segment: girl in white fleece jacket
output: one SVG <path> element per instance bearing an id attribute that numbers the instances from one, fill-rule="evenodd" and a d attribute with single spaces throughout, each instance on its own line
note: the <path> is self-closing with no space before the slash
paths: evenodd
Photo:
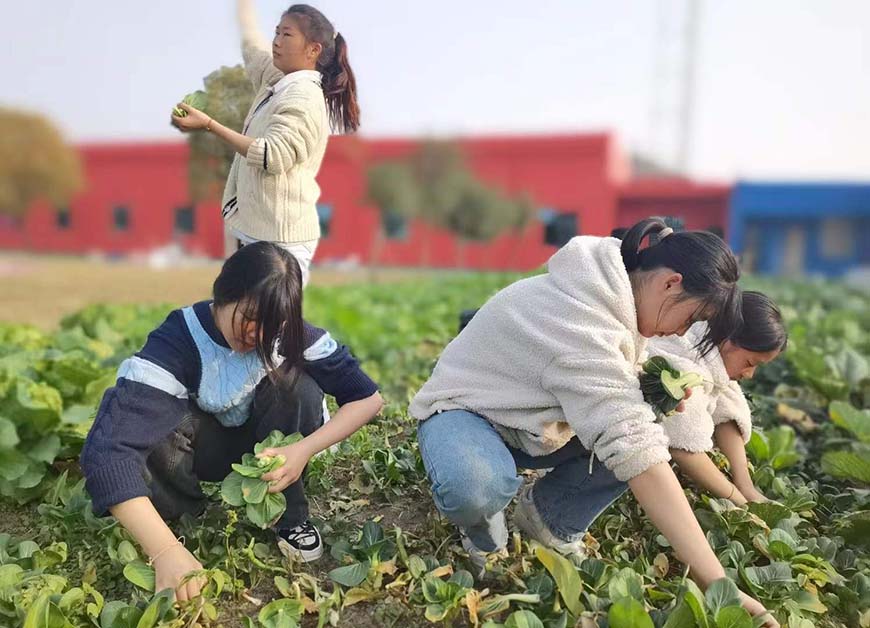
<path id="1" fill-rule="evenodd" d="M 780 313 L 773 301 L 759 292 L 744 292 L 742 296 L 743 326 L 727 340 L 704 355 L 699 355 L 696 347 L 706 332 L 706 323 L 696 323 L 686 335 L 655 338 L 650 342 L 649 356 L 663 356 L 679 371 L 700 373 L 704 380 L 703 385 L 695 388 L 683 411 L 665 419 L 663 423 L 672 456 L 685 474 L 698 485 L 717 497 L 729 499 L 740 506 L 750 501 L 767 501 L 754 485 L 749 473 L 744 444 L 751 437 L 751 412 L 738 381 L 752 378 L 757 366 L 774 360 L 787 346 L 787 333 Z M 714 443 L 727 457 L 730 463 L 731 481 L 722 473 L 705 453 L 713 449 Z"/>
<path id="2" fill-rule="evenodd" d="M 287 250 L 297 258 L 306 284 L 309 277 L 309 267 L 321 233 L 316 207 L 321 191 L 315 179 L 324 156 L 331 127 L 341 132 L 357 131 L 360 115 L 354 75 L 348 60 L 347 45 L 343 37 L 320 11 L 306 4 L 293 4 L 283 13 L 270 46 L 258 30 L 252 0 L 237 0 L 245 73 L 253 85 L 254 97 L 241 134 L 225 126 L 201 111 L 182 103 L 177 106 L 186 111 L 186 116 L 172 116 L 172 123 L 182 131 L 205 130 L 217 136 L 236 151 L 224 191 L 222 213 L 227 229 L 227 254 L 255 241 L 270 241 Z"/>
<path id="3" fill-rule="evenodd" d="M 571 546 L 603 509 L 628 487 L 702 587 L 726 575 L 705 537 L 669 464 L 668 439 L 641 393 L 637 372 L 649 337 L 684 334 L 699 319 L 709 322 L 700 350 L 708 351 L 726 340 L 740 325 L 739 269 L 732 252 L 718 236 L 704 232 L 674 232 L 658 219 L 647 219 L 632 227 L 623 238 L 575 237 L 549 260 L 548 273 L 515 282 L 491 298 L 443 352 L 431 376 L 412 401 L 409 412 L 419 420 L 418 439 L 437 508 L 462 530 L 464 546 L 477 564 L 485 563 L 485 553 L 504 549 L 508 535 L 503 511 L 520 487 L 517 467 L 552 469 L 521 497 L 516 513 L 517 524 L 531 537 L 549 546 Z M 744 606 L 755 615 L 767 613 L 760 603 L 744 595 Z M 658 242 L 641 250 L 643 240 L 657 234 Z"/>

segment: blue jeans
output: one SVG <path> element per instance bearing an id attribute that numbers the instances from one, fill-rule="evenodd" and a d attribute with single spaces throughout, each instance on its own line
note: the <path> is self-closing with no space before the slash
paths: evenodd
<path id="1" fill-rule="evenodd" d="M 534 457 L 508 446 L 495 429 L 486 419 L 466 410 L 452 410 L 433 415 L 418 425 L 418 440 L 423 461 L 431 482 L 434 501 L 438 510 L 466 534 L 478 549 L 489 552 L 506 546 L 508 535 L 503 512 L 522 484 L 516 468 L 552 469 L 535 483 L 532 495 L 537 511 L 554 536 L 570 542 L 584 533 L 593 520 L 627 489 L 627 483 L 618 480 L 600 461 L 595 461 L 590 474 L 590 454 L 575 437 L 559 450 L 546 456 Z"/>

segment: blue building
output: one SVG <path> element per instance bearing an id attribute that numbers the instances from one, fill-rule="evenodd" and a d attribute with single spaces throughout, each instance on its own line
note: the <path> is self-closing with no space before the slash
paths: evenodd
<path id="1" fill-rule="evenodd" d="M 744 269 L 761 274 L 840 276 L 859 267 L 870 267 L 870 184 L 844 183 L 785 183 L 739 182 L 733 189 L 730 204 L 729 240 L 733 250 L 741 256 Z"/>

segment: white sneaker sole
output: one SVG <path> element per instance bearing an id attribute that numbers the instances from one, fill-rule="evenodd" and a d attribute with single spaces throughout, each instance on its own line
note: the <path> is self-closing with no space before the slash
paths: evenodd
<path id="1" fill-rule="evenodd" d="M 299 559 L 307 563 L 315 561 L 322 557 L 323 553 L 323 543 L 311 550 L 304 550 L 296 548 L 283 539 L 279 539 L 277 543 L 280 552 L 288 559 Z"/>

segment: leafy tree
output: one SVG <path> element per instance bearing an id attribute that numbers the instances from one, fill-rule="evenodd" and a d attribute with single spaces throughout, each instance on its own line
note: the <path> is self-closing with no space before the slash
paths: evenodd
<path id="1" fill-rule="evenodd" d="M 39 114 L 6 108 L 0 108 L 0 169 L 0 213 L 15 216 L 23 215 L 29 206 L 38 199 L 46 199 L 55 205 L 64 205 L 84 185 L 80 160 L 75 150 L 65 142 L 59 131 L 50 120 Z"/>
<path id="2" fill-rule="evenodd" d="M 189 184 L 191 196 L 196 201 L 212 200 L 221 196 L 235 153 L 229 145 L 209 133 L 199 132 L 187 134 L 190 149 L 189 174 Z M 243 128 L 245 116 L 250 108 L 254 95 L 253 88 L 240 64 L 232 67 L 224 66 L 213 72 L 204 78 L 204 90 L 207 95 L 206 113 L 226 126 L 240 132 Z"/>
<path id="3" fill-rule="evenodd" d="M 450 142 L 427 141 L 405 162 L 385 162 L 370 168 L 368 180 L 368 197 L 381 208 L 382 216 L 387 212 L 398 213 L 407 219 L 417 218 L 433 226 L 450 231 L 460 240 L 457 249 L 457 265 L 462 265 L 466 241 L 489 241 L 508 229 L 522 230 L 528 220 L 530 204 L 527 199 L 510 197 L 499 190 L 477 179 L 468 168 L 458 146 Z M 424 264 L 429 257 L 424 250 Z"/>

